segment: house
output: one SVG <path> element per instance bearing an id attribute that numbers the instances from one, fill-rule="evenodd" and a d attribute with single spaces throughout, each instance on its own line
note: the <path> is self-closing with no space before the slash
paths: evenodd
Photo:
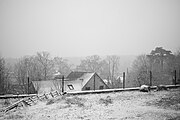
<path id="1" fill-rule="evenodd" d="M 76 91 L 93 90 L 105 89 L 109 89 L 108 85 L 106 85 L 104 81 L 100 78 L 98 74 L 93 72 L 71 72 L 64 80 L 64 90 L 65 92 Z M 32 81 L 32 83 L 34 87 L 38 94 L 42 94 L 57 90 L 61 92 L 62 90 L 62 77 L 54 77 L 56 78 L 52 80 L 40 81 Z"/>
<path id="2" fill-rule="evenodd" d="M 45 81 L 32 81 L 32 83 L 35 89 L 38 94 L 42 94 L 57 90 L 58 91 L 62 90 L 61 89 L 61 80 L 47 80 Z"/>
<path id="3" fill-rule="evenodd" d="M 71 72 L 66 78 L 65 82 L 64 83 L 64 87 L 65 91 L 80 91 L 89 90 L 93 90 L 108 89 L 109 88 L 105 83 L 99 76 L 97 73 L 91 72 L 80 72 L 74 71 L 76 72 Z"/>

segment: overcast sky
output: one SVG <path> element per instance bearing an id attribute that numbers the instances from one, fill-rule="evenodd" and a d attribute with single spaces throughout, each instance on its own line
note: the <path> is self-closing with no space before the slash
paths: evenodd
<path id="1" fill-rule="evenodd" d="M 21 57 L 25 55 L 32 55 L 39 51 L 47 51 L 56 56 L 66 57 L 69 56 L 86 56 L 95 54 L 102 55 L 108 55 L 112 54 L 123 55 L 136 55 L 144 53 L 148 53 L 157 46 L 161 46 L 174 52 L 180 47 L 180 0 L 0 0 L 0 54 L 5 57 Z"/>

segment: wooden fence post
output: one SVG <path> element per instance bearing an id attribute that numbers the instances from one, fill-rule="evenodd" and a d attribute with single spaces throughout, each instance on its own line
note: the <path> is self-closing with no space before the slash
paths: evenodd
<path id="1" fill-rule="evenodd" d="M 29 75 L 28 78 L 28 95 L 30 93 L 29 90 Z"/>
<path id="2" fill-rule="evenodd" d="M 44 92 L 45 99 L 49 99 L 48 98 Z"/>
<path id="3" fill-rule="evenodd" d="M 50 94 L 53 98 L 54 97 L 51 91 Z"/>
<path id="4" fill-rule="evenodd" d="M 58 97 L 59 95 L 58 91 L 57 90 L 56 93 Z"/>

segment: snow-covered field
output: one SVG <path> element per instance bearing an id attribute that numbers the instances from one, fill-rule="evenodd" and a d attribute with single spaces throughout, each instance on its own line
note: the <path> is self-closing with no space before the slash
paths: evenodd
<path id="1" fill-rule="evenodd" d="M 42 101 L 33 106 L 24 108 L 20 108 L 16 110 L 13 110 L 5 114 L 0 113 L 0 119 L 4 120 L 5 119 L 9 120 L 14 119 L 21 120 L 19 119 L 28 120 L 180 120 L 180 89 L 173 89 L 166 91 L 159 91 L 155 92 L 151 91 L 150 93 L 144 93 L 137 91 L 121 92 L 102 94 L 93 94 L 83 95 L 69 96 L 57 97 L 56 99 L 52 99 L 47 101 Z"/>

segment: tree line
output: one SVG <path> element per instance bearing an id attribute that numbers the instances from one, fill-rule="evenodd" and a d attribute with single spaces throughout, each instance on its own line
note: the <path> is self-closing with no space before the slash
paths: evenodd
<path id="1" fill-rule="evenodd" d="M 42 51 L 44 52 L 37 52 L 36 55 L 29 56 L 25 56 L 17 60 L 19 61 L 12 66 L 6 66 L 5 61 L 5 59 L 1 57 L 0 60 L 0 88 L 0 93 L 7 93 L 10 88 L 9 84 L 12 84 L 12 79 L 14 80 L 15 78 L 17 84 L 24 86 L 28 84 L 27 76 L 28 78 L 29 76 L 30 82 L 33 81 L 49 80 L 54 79 L 54 74 L 58 72 L 62 75 L 66 76 L 72 71 L 96 72 L 103 78 L 108 79 L 106 80 L 111 80 L 112 85 L 116 85 L 115 84 L 114 82 L 118 74 L 119 60 L 120 59 L 117 55 L 108 56 L 104 59 L 101 59 L 100 56 L 96 55 L 88 56 L 84 59 L 82 60 L 81 61 L 80 65 L 76 66 L 76 68 L 72 68 L 73 65 L 69 64 L 67 60 L 61 57 L 56 57 L 52 58 L 50 53 L 48 52 Z M 27 91 L 26 88 L 25 91 Z"/>
<path id="2" fill-rule="evenodd" d="M 118 76 L 122 76 L 122 73 L 120 73 L 120 69 L 121 65 L 119 56 L 115 55 L 106 56 L 105 58 L 101 58 L 100 56 L 96 55 L 88 56 L 82 60 L 81 60 L 80 64 L 73 68 L 71 64 L 69 64 L 67 60 L 61 57 L 51 57 L 51 54 L 48 52 L 38 52 L 34 55 L 30 56 L 25 56 L 19 59 L 17 63 L 10 67 L 7 66 L 5 62 L 6 62 L 4 58 L 0 57 L 0 93 L 3 94 L 7 93 L 10 85 L 12 81 L 12 79 L 16 79 L 17 84 L 22 85 L 26 85 L 28 81 L 27 82 L 27 77 L 29 77 L 30 81 L 34 81 L 49 80 L 54 78 L 54 73 L 58 72 L 66 77 L 71 71 L 76 71 L 95 72 L 99 74 L 101 78 L 106 79 L 108 84 L 113 88 L 117 88 L 121 87 L 121 82 Z M 161 47 L 157 47 L 148 54 L 144 54 L 137 56 L 132 65 L 127 74 L 126 72 L 126 86 L 134 87 L 135 86 L 139 86 L 143 84 L 148 84 L 149 80 L 149 72 L 152 71 L 154 83 L 158 81 L 162 82 L 163 81 L 168 81 L 172 76 L 172 71 L 176 69 L 176 70 L 180 70 L 180 51 L 178 51 L 173 55 L 172 52 Z"/>
<path id="3" fill-rule="evenodd" d="M 178 76 L 178 79 L 180 79 L 180 50 L 179 50 L 174 54 L 169 50 L 167 50 L 161 47 L 157 47 L 148 54 L 144 54 L 137 56 L 132 65 L 132 67 L 127 79 L 127 84 L 130 83 L 129 86 L 142 86 L 140 85 L 145 84 L 149 85 L 150 75 L 150 70 L 152 74 L 153 85 L 166 84 L 172 84 L 175 75 L 174 74 L 175 69 L 177 71 L 178 71 L 176 75 Z"/>

